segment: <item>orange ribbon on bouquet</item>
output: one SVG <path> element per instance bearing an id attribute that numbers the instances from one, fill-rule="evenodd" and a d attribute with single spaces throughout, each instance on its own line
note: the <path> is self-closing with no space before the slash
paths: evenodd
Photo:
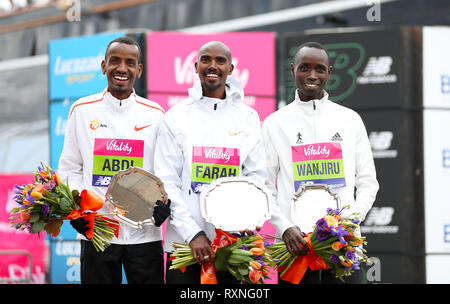
<path id="1" fill-rule="evenodd" d="M 87 226 L 89 230 L 85 232 L 87 238 L 92 239 L 94 235 L 94 226 L 96 211 L 102 208 L 103 204 L 103 200 L 100 196 L 93 192 L 85 189 L 79 194 L 82 199 L 80 203 L 80 209 L 73 209 L 66 219 L 73 220 L 81 217 L 88 222 Z M 107 224 L 114 228 L 114 233 L 117 238 L 118 236 L 118 225 L 112 224 Z"/>
<path id="2" fill-rule="evenodd" d="M 236 242 L 238 238 L 226 232 L 219 229 L 215 229 L 216 235 L 211 246 L 211 247 L 215 254 L 220 247 L 226 247 Z M 209 263 L 205 263 L 201 265 L 201 284 L 217 284 L 216 272 L 215 263 L 210 261 Z"/>
<path id="3" fill-rule="evenodd" d="M 319 256 L 314 252 L 312 244 L 310 238 L 310 232 L 305 238 L 305 240 L 308 245 L 309 249 L 309 253 L 305 256 L 297 257 L 291 266 L 280 278 L 293 284 L 298 284 L 302 279 L 308 267 L 312 270 L 325 270 L 329 268 L 325 261 Z M 282 272 L 286 266 L 278 268 L 278 271 Z"/>

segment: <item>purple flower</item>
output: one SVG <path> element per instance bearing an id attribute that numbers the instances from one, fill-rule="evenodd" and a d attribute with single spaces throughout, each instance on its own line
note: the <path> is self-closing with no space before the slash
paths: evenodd
<path id="1" fill-rule="evenodd" d="M 35 201 L 33 197 L 29 194 L 24 198 L 29 202 L 30 205 L 34 204 L 34 200 Z"/>
<path id="2" fill-rule="evenodd" d="M 47 191 L 52 191 L 53 189 L 56 185 L 56 183 L 52 180 L 49 181 L 43 185 L 44 189 L 49 190 Z"/>
<path id="3" fill-rule="evenodd" d="M 330 256 L 330 261 L 337 265 L 341 263 L 340 262 L 339 257 L 333 254 Z"/>
<path id="4" fill-rule="evenodd" d="M 247 250 L 248 252 L 249 248 L 247 246 L 243 245 L 242 246 L 241 248 L 244 250 Z"/>
<path id="5" fill-rule="evenodd" d="M 361 269 L 360 268 L 360 261 L 354 261 L 352 264 L 352 269 L 357 270 Z"/>
<path id="6" fill-rule="evenodd" d="M 346 258 L 350 260 L 354 260 L 355 259 L 355 255 L 354 252 L 353 252 L 349 250 L 345 253 Z"/>
<path id="7" fill-rule="evenodd" d="M 339 238 L 339 240 L 343 246 L 347 245 L 347 243 L 344 239 L 343 237 L 348 235 L 348 231 L 347 231 L 344 229 L 342 229 L 342 225 L 339 225 L 337 229 L 333 229 L 335 228 L 333 226 L 329 227 L 331 228 L 330 230 L 332 235 Z"/>
<path id="8" fill-rule="evenodd" d="M 357 224 L 357 226 L 360 222 L 360 220 L 359 219 L 356 219 L 352 220 L 352 223 Z"/>
<path id="9" fill-rule="evenodd" d="M 316 223 L 316 226 L 318 230 L 322 231 L 326 231 L 328 229 L 328 225 L 325 219 L 323 218 L 319 219 Z"/>
<path id="10" fill-rule="evenodd" d="M 273 245 L 274 244 L 266 241 L 263 242 L 265 248 L 266 247 Z"/>
<path id="11" fill-rule="evenodd" d="M 43 216 L 48 216 L 49 212 L 49 206 L 48 204 L 44 204 L 42 207 L 41 211 Z"/>
<path id="12" fill-rule="evenodd" d="M 24 225 L 26 229 L 29 233 L 33 233 L 32 228 L 32 224 L 31 223 L 28 223 L 24 224 Z"/>
<path id="13" fill-rule="evenodd" d="M 316 239 L 318 242 L 322 242 L 328 239 L 330 235 L 328 231 L 324 230 L 317 230 L 316 233 Z"/>

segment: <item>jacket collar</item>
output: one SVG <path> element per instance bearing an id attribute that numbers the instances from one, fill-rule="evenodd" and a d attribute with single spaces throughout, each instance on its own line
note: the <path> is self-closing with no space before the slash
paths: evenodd
<path id="1" fill-rule="evenodd" d="M 203 104 L 208 107 L 215 107 L 213 106 L 219 107 L 223 106 L 228 103 L 232 103 L 241 101 L 244 97 L 243 89 L 239 82 L 235 79 L 231 77 L 228 77 L 226 83 L 226 98 L 224 99 L 210 98 L 203 96 L 203 93 L 200 81 L 196 80 L 192 88 L 188 89 L 188 94 L 190 98 L 191 102 L 199 102 Z"/>
<path id="2" fill-rule="evenodd" d="M 105 88 L 104 93 L 104 99 L 112 109 L 119 111 L 122 111 L 130 107 L 131 107 L 131 105 L 135 103 L 136 97 L 135 90 L 133 89 L 132 93 L 125 99 L 118 99 L 115 97 Z"/>
<path id="3" fill-rule="evenodd" d="M 298 91 L 296 89 L 294 103 L 302 109 L 309 112 L 320 111 L 328 101 L 329 94 L 324 90 L 324 96 L 320 99 L 315 99 L 307 101 L 302 101 L 299 96 Z"/>

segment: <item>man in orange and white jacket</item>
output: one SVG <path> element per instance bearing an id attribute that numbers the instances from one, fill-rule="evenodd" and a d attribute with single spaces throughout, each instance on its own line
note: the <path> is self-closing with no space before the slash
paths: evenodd
<path id="1" fill-rule="evenodd" d="M 156 103 L 136 95 L 133 88 L 136 78 L 140 77 L 143 68 L 140 60 L 140 47 L 132 38 L 122 37 L 112 41 L 108 46 L 102 65 L 102 72 L 107 75 L 108 86 L 103 92 L 82 98 L 74 103 L 69 113 L 63 150 L 59 162 L 59 172 L 64 181 L 67 177 L 71 189 L 81 190 L 86 189 L 94 192 L 104 198 L 108 185 L 116 172 L 131 167 L 139 167 L 153 173 L 153 161 L 156 136 L 165 111 Z M 162 237 L 161 224 L 171 213 L 168 205 L 162 204 L 155 208 L 155 224 L 137 229 L 120 222 L 119 238 L 113 238 L 109 247 L 103 252 L 97 252 L 91 243 L 84 237 L 85 221 L 81 218 L 70 222 L 79 233 L 78 239 L 81 239 L 81 283 L 122 283 L 122 267 L 123 265 L 128 283 L 153 283 L 162 284 L 164 280 Z M 106 203 L 98 212 L 102 213 L 111 213 Z"/>

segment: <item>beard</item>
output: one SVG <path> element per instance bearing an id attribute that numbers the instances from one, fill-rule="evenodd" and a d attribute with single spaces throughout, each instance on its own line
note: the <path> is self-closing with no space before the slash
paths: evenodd
<path id="1" fill-rule="evenodd" d="M 210 84 L 209 85 L 206 81 L 202 83 L 202 87 L 205 89 L 210 92 L 213 92 L 219 89 L 222 85 L 221 83 L 215 84 L 216 85 Z"/>

